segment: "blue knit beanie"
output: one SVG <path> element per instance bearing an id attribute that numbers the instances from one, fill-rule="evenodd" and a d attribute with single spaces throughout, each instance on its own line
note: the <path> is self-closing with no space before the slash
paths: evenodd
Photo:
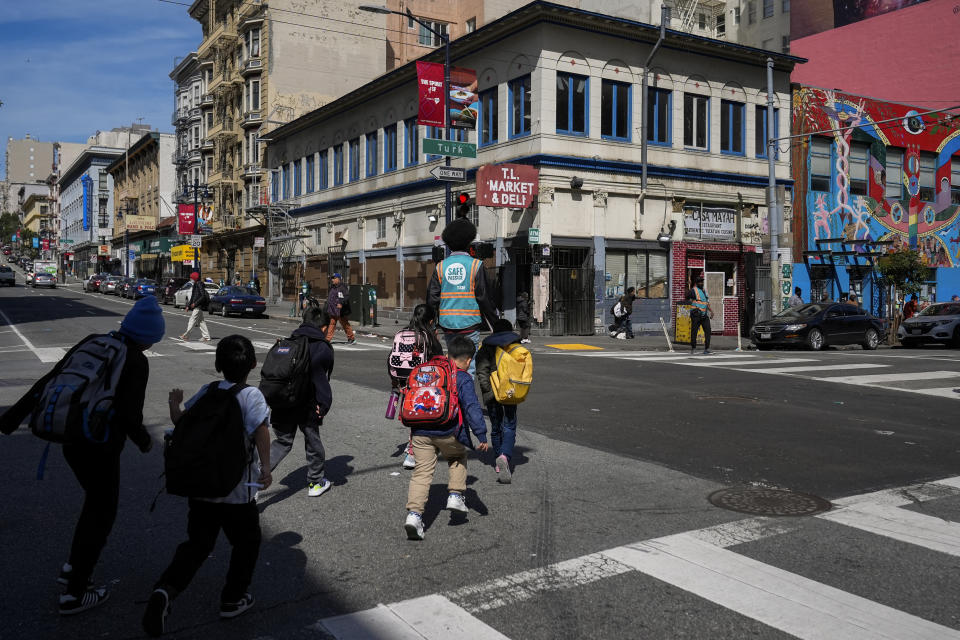
<path id="1" fill-rule="evenodd" d="M 162 310 L 154 296 L 146 295 L 134 304 L 121 323 L 120 332 L 135 342 L 144 345 L 151 345 L 162 341 L 165 331 L 165 322 L 162 314 Z"/>

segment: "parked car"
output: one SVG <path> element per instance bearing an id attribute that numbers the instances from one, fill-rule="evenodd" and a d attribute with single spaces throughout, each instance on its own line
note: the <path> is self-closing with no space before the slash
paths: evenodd
<path id="1" fill-rule="evenodd" d="M 107 276 L 101 280 L 98 290 L 102 293 L 107 294 L 115 294 L 117 285 L 122 278 L 121 276 Z"/>
<path id="2" fill-rule="evenodd" d="M 804 346 L 812 350 L 818 350 L 828 345 L 861 344 L 867 350 L 875 349 L 886 334 L 885 322 L 859 307 L 843 303 L 811 303 L 784 310 L 769 320 L 757 323 L 751 331 L 750 338 L 759 350 L 766 350 L 776 346 Z"/>
<path id="3" fill-rule="evenodd" d="M 898 338 L 904 347 L 913 348 L 930 343 L 940 343 L 956 348 L 960 347 L 960 303 L 947 302 L 932 304 L 913 317 L 903 321 L 898 330 Z"/>
<path id="4" fill-rule="evenodd" d="M 15 286 L 15 273 L 11 267 L 5 266 L 0 266 L 0 284 L 7 286 Z"/>
<path id="5" fill-rule="evenodd" d="M 132 277 L 122 277 L 120 281 L 119 280 L 115 288 L 116 294 L 121 297 L 127 297 L 127 292 L 130 286 L 136 279 Z"/>
<path id="6" fill-rule="evenodd" d="M 84 284 L 84 290 L 88 292 L 99 292 L 102 281 L 110 275 L 106 273 L 101 273 L 97 274 L 94 274 L 88 277 Z"/>
<path id="7" fill-rule="evenodd" d="M 131 298 L 135 300 L 148 295 L 156 295 L 157 284 L 155 280 L 146 278 L 140 278 L 131 283 L 127 290 L 127 297 Z"/>
<path id="8" fill-rule="evenodd" d="M 168 278 L 165 284 L 160 291 L 158 297 L 159 301 L 164 305 L 169 304 L 174 301 L 175 293 L 190 279 L 186 278 Z"/>
<path id="9" fill-rule="evenodd" d="M 39 271 L 34 274 L 31 283 L 33 288 L 41 287 L 56 288 L 57 278 L 51 274 L 44 271 Z"/>
<path id="10" fill-rule="evenodd" d="M 245 314 L 264 315 L 266 304 L 266 300 L 251 287 L 225 286 L 211 296 L 209 310 L 211 315 L 218 312 L 224 317 L 228 317 L 230 313 Z"/>
<path id="11" fill-rule="evenodd" d="M 176 293 L 174 297 L 174 304 L 175 308 L 186 308 L 191 296 L 192 290 L 194 283 L 191 279 L 185 282 Z M 204 285 L 211 297 L 217 293 L 220 287 L 214 283 L 204 283 Z"/>

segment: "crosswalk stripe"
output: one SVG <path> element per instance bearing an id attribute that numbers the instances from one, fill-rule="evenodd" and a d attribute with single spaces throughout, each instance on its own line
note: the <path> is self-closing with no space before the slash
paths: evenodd
<path id="1" fill-rule="evenodd" d="M 886 505 L 866 504 L 836 510 L 818 515 L 822 519 L 831 521 L 911 544 L 954 556 L 960 556 L 960 523 L 950 522 L 934 517 Z"/>
<path id="2" fill-rule="evenodd" d="M 822 640 L 876 640 L 880 638 L 926 640 L 960 639 L 960 632 L 929 621 L 704 542 L 689 534 L 684 533 L 617 548 L 606 552 L 614 559 L 651 576 L 799 638 Z"/>
<path id="3" fill-rule="evenodd" d="M 266 350 L 270 350 L 274 346 L 275 342 L 257 341 L 252 342 L 255 348 Z"/>
<path id="4" fill-rule="evenodd" d="M 159 353 L 151 350 L 147 350 L 143 351 L 143 353 L 146 357 L 150 358 L 151 357 L 164 357 L 166 354 Z"/>
<path id="5" fill-rule="evenodd" d="M 765 373 L 786 374 L 816 371 L 842 370 L 844 371 L 857 369 L 876 368 L 882 368 L 891 366 L 892 365 L 867 363 L 860 364 L 855 363 L 840 365 L 818 365 L 786 367 L 778 368 L 750 369 L 733 368 L 736 370 L 743 371 L 755 371 Z"/>
<path id="6" fill-rule="evenodd" d="M 850 384 L 865 385 L 876 383 L 889 382 L 898 382 L 916 380 L 924 380 L 950 378 L 960 377 L 960 371 L 928 371 L 926 372 L 900 372 L 898 373 L 854 376 L 818 377 L 812 378 L 821 381 Z"/>
<path id="7" fill-rule="evenodd" d="M 933 388 L 913 389 L 912 392 L 920 394 L 951 399 L 960 399 L 960 393 L 957 392 L 958 387 L 941 387 L 937 388 Z"/>
<path id="8" fill-rule="evenodd" d="M 216 346 L 211 344 L 207 342 L 183 342 L 181 345 L 189 349 L 197 351 L 206 351 L 215 350 Z"/>
<path id="9" fill-rule="evenodd" d="M 787 363 L 817 362 L 817 359 L 805 358 L 784 358 L 778 359 L 758 358 L 747 360 L 739 360 L 733 363 L 726 361 L 716 361 L 711 357 L 706 358 L 695 362 L 683 363 L 678 363 L 686 366 L 701 367 L 732 367 L 733 364 L 737 367 L 752 367 L 764 365 L 775 365 Z M 749 369 L 761 372 L 766 371 L 766 369 Z"/>

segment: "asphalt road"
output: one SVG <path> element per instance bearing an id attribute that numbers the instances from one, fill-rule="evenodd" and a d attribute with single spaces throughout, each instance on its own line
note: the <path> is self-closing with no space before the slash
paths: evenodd
<path id="1" fill-rule="evenodd" d="M 960 395 L 960 353 L 942 349 L 717 354 L 713 356 L 621 351 L 563 352 L 536 345 L 535 391 L 521 409 L 514 485 L 497 485 L 492 468 L 471 457 L 467 518 L 452 518 L 442 508 L 445 471 L 439 471 L 428 504 L 426 541 L 407 542 L 401 529 L 408 477 L 399 467 L 403 429 L 382 419 L 387 396 L 384 341 L 362 337 L 356 346 L 335 344 L 334 407 L 323 428 L 333 489 L 321 498 L 307 498 L 300 444 L 274 475 L 278 484 L 260 495 L 264 541 L 253 587 L 258 607 L 235 621 L 219 622 L 215 610 L 229 547 L 223 540 L 168 618 L 169 637 L 187 638 L 596 638 L 960 638 L 956 602 L 960 546 L 960 485 L 957 460 L 960 444 L 952 415 Z M 95 576 L 114 589 L 109 603 L 69 620 L 57 617 L 55 577 L 68 547 L 82 493 L 55 446 L 43 481 L 35 479 L 43 444 L 24 429 L 0 441 L 5 492 L 0 505 L 0 555 L 7 579 L 0 583 L 0 638 L 140 637 L 139 620 L 149 589 L 186 533 L 184 501 L 163 494 L 150 514 L 162 464 L 158 449 L 144 456 L 129 445 L 124 452 L 120 515 Z M 50 290 L 0 289 L 0 407 L 8 406 L 79 337 L 116 328 L 131 302 L 83 292 L 76 285 Z M 145 420 L 156 440 L 169 425 L 165 400 L 169 387 L 193 389 L 214 378 L 212 345 L 177 341 L 187 316 L 167 306 L 167 338 L 148 352 L 151 370 Z M 808 517 L 755 517 L 713 506 L 706 497 L 728 486 L 808 492 L 833 501 L 833 510 Z M 279 320 L 215 319 L 210 324 L 215 339 L 237 331 L 253 339 L 259 356 L 292 326 Z M 743 506 L 765 506 L 766 493 Z"/>

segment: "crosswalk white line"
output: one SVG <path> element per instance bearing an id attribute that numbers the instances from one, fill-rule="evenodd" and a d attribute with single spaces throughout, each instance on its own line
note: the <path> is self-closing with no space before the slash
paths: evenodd
<path id="1" fill-rule="evenodd" d="M 315 625 L 338 639 L 351 640 L 448 640 L 453 637 L 462 640 L 510 640 L 505 636 L 471 615 L 466 611 L 441 595 L 430 595 L 387 605 L 379 605 L 372 609 L 321 620 Z"/>
<path id="2" fill-rule="evenodd" d="M 854 640 L 901 639 L 930 640 L 960 639 L 960 632 L 949 628 L 704 542 L 689 534 L 684 533 L 617 548 L 606 553 L 619 562 L 629 565 L 644 573 L 799 638 L 815 640 Z"/>
<path id="3" fill-rule="evenodd" d="M 252 343 L 255 348 L 265 350 L 270 350 L 274 346 L 275 342 L 259 341 L 253 341 Z"/>
<path id="4" fill-rule="evenodd" d="M 142 352 L 145 356 L 149 358 L 154 357 L 163 357 L 167 355 L 150 350 L 146 350 Z"/>
<path id="5" fill-rule="evenodd" d="M 853 363 L 841 365 L 820 365 L 798 366 L 775 368 L 753 369 L 734 367 L 734 370 L 743 371 L 753 371 L 765 373 L 782 374 L 787 374 L 817 371 L 823 371 L 840 370 L 845 371 L 849 370 L 873 368 L 882 368 L 891 366 L 892 365 L 867 363 Z M 779 363 L 780 361 L 774 361 Z"/>
<path id="6" fill-rule="evenodd" d="M 960 523 L 951 522 L 898 507 L 876 504 L 864 504 L 831 511 L 818 516 L 822 519 L 831 521 L 911 544 L 954 556 L 960 556 Z"/>
<path id="7" fill-rule="evenodd" d="M 854 376 L 814 377 L 813 379 L 822 381 L 839 383 L 864 385 L 887 382 L 895 382 L 952 378 L 956 378 L 960 377 L 960 371 L 927 371 L 925 372 L 900 372 L 896 373 Z"/>
<path id="8" fill-rule="evenodd" d="M 914 393 L 951 399 L 960 399 L 960 393 L 956 392 L 959 387 L 947 387 L 931 388 L 915 389 L 909 390 Z"/>
<path id="9" fill-rule="evenodd" d="M 677 363 L 685 366 L 702 367 L 732 367 L 733 364 L 737 367 L 750 367 L 791 363 L 813 362 L 817 362 L 817 359 L 807 358 L 783 358 L 779 359 L 761 358 L 738 360 L 733 363 L 726 361 L 715 361 L 711 356 L 697 361 L 686 363 Z M 765 369 L 749 369 L 761 372 L 767 371 Z"/>
<path id="10" fill-rule="evenodd" d="M 192 350 L 199 351 L 212 351 L 216 349 L 216 346 L 211 344 L 208 342 L 188 342 L 184 341 L 186 342 L 182 342 L 182 346 Z"/>

